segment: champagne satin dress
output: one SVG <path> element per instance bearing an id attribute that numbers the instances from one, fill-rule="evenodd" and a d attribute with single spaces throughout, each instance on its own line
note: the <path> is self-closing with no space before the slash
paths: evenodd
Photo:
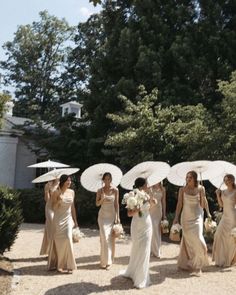
<path id="1" fill-rule="evenodd" d="M 52 225 L 54 213 L 52 206 L 52 201 L 51 196 L 46 203 L 45 208 L 45 217 L 46 219 L 45 223 L 44 234 L 40 252 L 40 255 L 45 255 L 49 254 L 49 250 L 50 242 L 52 238 Z M 45 186 L 45 194 L 49 193 L 50 195 L 50 183 L 47 183 Z"/>
<path id="2" fill-rule="evenodd" d="M 53 230 L 53 238 L 51 242 L 50 247 L 48 261 L 48 269 L 69 270 L 73 270 L 77 268 L 74 256 L 73 248 L 72 235 L 72 231 L 74 224 L 72 216 L 71 209 L 74 199 L 74 191 L 70 189 L 66 189 L 65 193 L 61 194 L 61 200 L 54 207 Z"/>
<path id="3" fill-rule="evenodd" d="M 234 239 L 230 234 L 231 230 L 236 226 L 236 216 L 235 197 L 236 193 L 235 190 L 233 192 L 229 192 L 223 191 L 222 194 L 223 210 L 223 214 L 215 234 L 214 239 L 212 255 L 212 258 L 216 265 L 223 267 L 228 267 L 236 263 L 236 243 Z"/>
<path id="4" fill-rule="evenodd" d="M 112 264 L 114 258 L 115 246 L 115 239 L 112 234 L 112 230 L 115 220 L 116 216 L 115 207 L 115 194 L 109 195 L 105 195 L 105 194 L 102 190 L 102 194 L 104 195 L 104 200 L 100 208 L 98 215 L 98 221 L 100 233 L 100 263 L 101 267 L 105 267 Z"/>
<path id="5" fill-rule="evenodd" d="M 207 247 L 203 235 L 203 210 L 200 205 L 200 194 L 194 195 L 190 195 L 184 192 L 183 197 L 183 207 L 181 215 L 182 237 L 180 247 L 180 251 L 177 264 L 179 268 L 189 270 L 197 270 L 201 269 L 209 264 L 207 252 Z"/>
<path id="6" fill-rule="evenodd" d="M 151 250 L 151 254 L 157 257 L 160 257 L 161 253 L 161 229 L 162 209 L 162 200 L 163 194 L 162 190 L 152 190 L 151 193 L 152 197 L 157 200 L 157 204 L 153 206 L 152 207 L 150 211 L 150 212 L 152 223 L 153 230 L 152 235 Z"/>

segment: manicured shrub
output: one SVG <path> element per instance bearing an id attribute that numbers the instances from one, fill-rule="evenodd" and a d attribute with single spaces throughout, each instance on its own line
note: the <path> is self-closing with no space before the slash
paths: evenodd
<path id="1" fill-rule="evenodd" d="M 22 208 L 23 212 L 24 222 L 33 223 L 44 223 L 45 221 L 45 207 L 44 194 L 43 189 L 40 189 L 36 188 L 34 189 L 24 189 L 18 190 Z"/>
<path id="2" fill-rule="evenodd" d="M 4 187 L 0 187 L 0 254 L 2 254 L 12 246 L 17 236 L 19 229 L 20 225 L 23 220 L 22 215 L 22 211 L 18 193 L 10 188 Z"/>

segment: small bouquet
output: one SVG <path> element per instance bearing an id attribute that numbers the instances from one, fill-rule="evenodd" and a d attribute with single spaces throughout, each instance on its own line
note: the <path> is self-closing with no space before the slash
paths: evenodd
<path id="1" fill-rule="evenodd" d="M 112 233 L 115 238 L 122 238 L 124 235 L 124 230 L 122 224 L 118 223 L 116 224 L 114 224 L 112 229 Z"/>
<path id="2" fill-rule="evenodd" d="M 217 227 L 217 223 L 210 218 L 206 218 L 204 222 L 204 224 L 206 232 L 210 232 L 213 233 L 215 232 Z"/>
<path id="3" fill-rule="evenodd" d="M 142 211 L 144 211 L 148 208 L 150 197 L 146 192 L 138 190 L 139 189 L 134 189 L 134 190 L 129 192 L 124 195 L 122 200 L 122 204 L 126 205 L 126 208 L 129 210 L 139 210 L 139 216 L 142 217 L 143 213 Z"/>
<path id="4" fill-rule="evenodd" d="M 180 224 L 176 223 L 177 224 L 173 224 L 170 230 L 170 234 L 169 236 L 170 240 L 175 241 L 180 241 L 180 234 L 181 228 L 182 228 Z"/>
<path id="5" fill-rule="evenodd" d="M 231 231 L 230 235 L 234 238 L 234 239 L 236 243 L 236 227 L 234 227 Z"/>
<path id="6" fill-rule="evenodd" d="M 169 223 L 167 219 L 165 219 L 161 221 L 161 227 L 162 233 L 169 233 Z"/>
<path id="7" fill-rule="evenodd" d="M 75 227 L 74 229 L 73 227 L 72 233 L 72 237 L 73 243 L 75 243 L 79 242 L 80 239 L 84 237 L 84 234 L 80 231 L 79 227 Z"/>

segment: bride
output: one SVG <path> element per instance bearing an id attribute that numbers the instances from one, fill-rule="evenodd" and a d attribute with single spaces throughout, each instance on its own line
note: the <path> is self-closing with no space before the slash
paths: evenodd
<path id="1" fill-rule="evenodd" d="M 141 209 L 128 210 L 128 216 L 132 217 L 131 227 L 131 231 L 132 245 L 130 257 L 129 264 L 126 270 L 119 273 L 124 276 L 132 279 L 135 287 L 139 289 L 149 286 L 150 282 L 149 273 L 149 266 L 151 245 L 152 233 L 152 225 L 151 218 L 149 213 L 150 205 L 150 198 L 145 192 L 147 188 L 147 184 L 146 179 L 142 178 L 137 178 L 135 181 L 134 188 L 142 194 L 146 194 L 148 201 L 142 205 Z"/>

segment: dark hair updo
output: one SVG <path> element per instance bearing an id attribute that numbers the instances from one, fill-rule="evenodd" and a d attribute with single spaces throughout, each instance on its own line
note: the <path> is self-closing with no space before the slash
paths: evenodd
<path id="1" fill-rule="evenodd" d="M 68 180 L 69 176 L 69 175 L 64 174 L 60 176 L 59 183 L 59 187 L 62 188 L 65 182 Z"/>
<path id="2" fill-rule="evenodd" d="M 133 188 L 138 188 L 138 189 L 142 187 L 146 184 L 146 179 L 144 178 L 138 177 L 140 178 L 138 178 L 135 180 Z"/>
<path id="3" fill-rule="evenodd" d="M 112 176 L 110 172 L 105 172 L 102 177 L 102 180 L 104 180 L 106 176 L 109 176 L 112 181 Z"/>

